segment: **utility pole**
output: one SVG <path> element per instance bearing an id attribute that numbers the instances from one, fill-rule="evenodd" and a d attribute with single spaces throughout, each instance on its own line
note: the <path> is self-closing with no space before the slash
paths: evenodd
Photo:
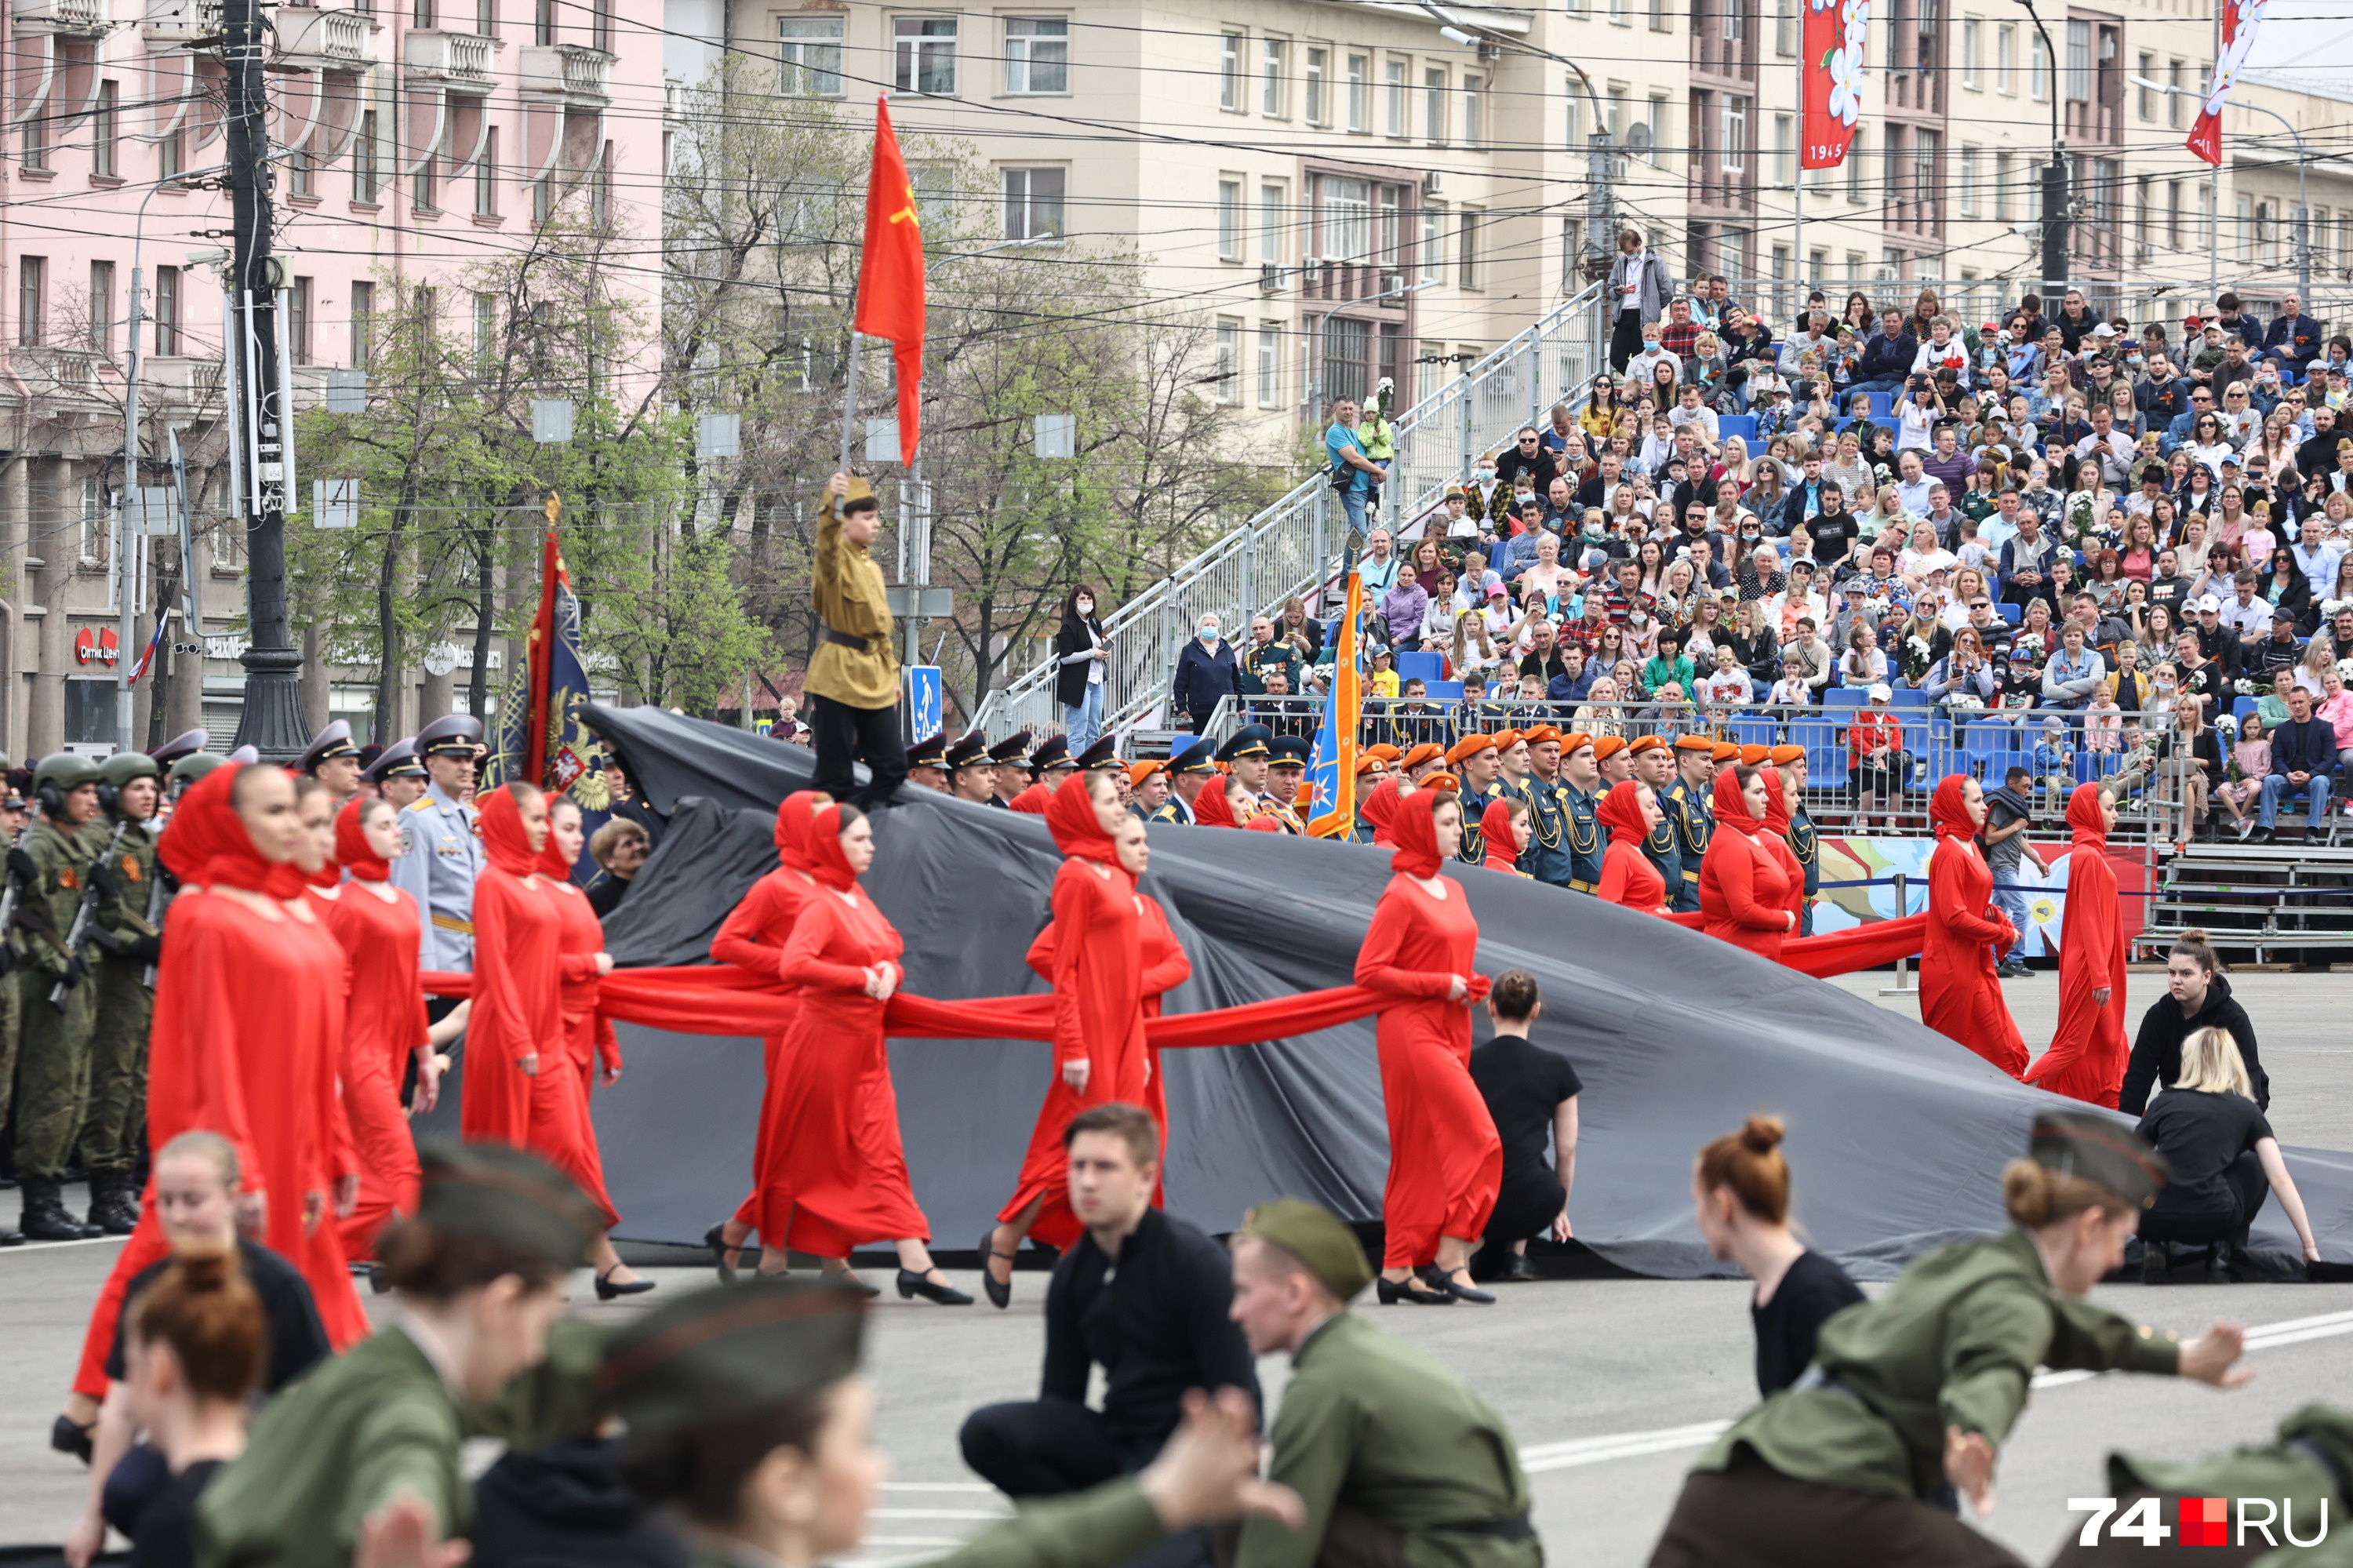
<path id="1" fill-rule="evenodd" d="M 263 47 L 266 31 L 259 0 L 223 0 L 227 181 L 231 195 L 233 236 L 227 316 L 237 340 L 228 357 L 236 368 L 235 440 L 242 441 L 246 472 L 237 506 L 247 531 L 249 646 L 240 660 L 248 674 L 236 744 L 254 746 L 265 761 L 291 761 L 309 743 L 298 690 L 302 657 L 290 641 L 284 534 L 289 486 L 290 405 L 279 356 L 277 293 L 283 268 L 271 255 L 273 217 L 268 153 Z"/>
<path id="2" fill-rule="evenodd" d="M 2069 173 L 2061 115 L 2064 90 L 2063 64 L 2031 0 L 2017 0 L 2029 16 L 2043 46 L 2052 121 L 2052 157 L 2042 175 L 2041 268 L 2046 309 L 2055 310 L 2056 302 L 2065 291 L 2069 271 Z"/>

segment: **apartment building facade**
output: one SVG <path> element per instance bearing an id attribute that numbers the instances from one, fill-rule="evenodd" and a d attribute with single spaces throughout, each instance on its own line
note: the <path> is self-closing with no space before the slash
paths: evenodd
<path id="1" fill-rule="evenodd" d="M 0 742 L 14 757 L 111 746 L 116 669 L 140 649 L 116 647 L 118 524 L 134 267 L 140 272 L 140 486 L 168 486 L 174 437 L 189 470 L 203 625 L 175 629 L 156 675 L 139 686 L 135 736 L 159 700 L 173 728 L 205 723 L 224 744 L 240 711 L 243 561 L 221 461 L 222 264 L 229 244 L 227 196 L 216 185 L 222 139 L 218 0 L 11 0 L 5 16 L 9 155 L 0 169 L 0 281 L 5 281 L 6 376 L 0 391 Z M 616 260 L 644 311 L 658 311 L 662 117 L 659 8 L 649 0 L 403 0 L 274 6 L 269 68 L 278 249 L 288 271 L 286 338 L 298 407 L 322 397 L 333 372 L 346 392 L 363 384 L 375 313 L 403 280 L 430 281 L 444 328 L 483 330 L 485 304 L 465 288 L 476 270 L 528 249 L 539 217 L 585 186 L 627 236 Z M 329 668 L 312 631 L 303 691 L 311 725 L 348 716 L 364 736 L 375 730 L 371 670 Z M 176 569 L 176 546 L 133 538 L 127 548 L 141 646 L 153 630 L 155 581 Z M 383 734 L 405 734 L 420 713 L 443 710 L 464 670 L 430 675 L 419 665 Z M 649 377 L 657 363 L 651 344 L 616 376 Z M 310 478 L 298 455 L 298 503 L 308 513 Z"/>

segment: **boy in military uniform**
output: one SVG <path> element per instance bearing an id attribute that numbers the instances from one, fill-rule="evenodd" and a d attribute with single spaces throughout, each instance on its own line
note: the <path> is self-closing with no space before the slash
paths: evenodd
<path id="1" fill-rule="evenodd" d="M 403 810 L 427 792 L 430 779 L 425 764 L 417 755 L 417 736 L 397 739 L 363 769 L 363 779 L 375 787 L 377 794 L 394 806 L 396 810 Z"/>
<path id="2" fill-rule="evenodd" d="M 1266 773 L 1269 787 L 1260 794 L 1258 814 L 1273 819 L 1284 833 L 1303 835 L 1306 830 L 1296 810 L 1296 801 L 1311 757 L 1310 742 L 1297 736 L 1278 736 L 1270 744 L 1270 755 Z"/>
<path id="3" fill-rule="evenodd" d="M 1574 892 L 1597 893 L 1606 851 L 1606 839 L 1599 825 L 1598 811 L 1600 797 L 1609 786 L 1601 778 L 1596 741 L 1582 734 L 1574 734 L 1561 741 L 1560 795 L 1566 818 L 1565 838 L 1570 866 L 1567 885 Z"/>
<path id="4" fill-rule="evenodd" d="M 21 1226 L 27 1238 L 45 1241 L 85 1240 L 103 1233 L 73 1218 L 61 1201 L 64 1173 L 84 1123 L 90 1085 L 90 1051 L 97 987 L 88 982 L 88 952 L 69 952 L 68 943 L 93 868 L 110 832 L 100 821 L 100 770 L 84 758 L 59 752 L 41 760 L 34 773 L 42 815 L 26 840 L 35 878 L 20 894 L 19 911 L 26 917 L 22 964 L 15 975 L 21 1031 L 16 1157 L 24 1193 Z"/>
<path id="5" fill-rule="evenodd" d="M 347 721 L 336 720 L 326 726 L 297 761 L 298 770 L 318 779 L 339 806 L 357 795 L 365 765 Z"/>
<path id="6" fill-rule="evenodd" d="M 1217 753 L 1216 759 L 1228 765 L 1230 776 L 1241 782 L 1253 803 L 1262 799 L 1266 792 L 1272 734 L 1264 725 L 1244 725 Z"/>
<path id="7" fill-rule="evenodd" d="M 1195 821 L 1193 806 L 1204 788 L 1219 777 L 1215 761 L 1215 744 L 1208 739 L 1197 739 L 1172 756 L 1166 769 L 1171 786 L 1169 798 L 1149 817 L 1151 821 L 1191 826 Z"/>
<path id="8" fill-rule="evenodd" d="M 1027 768 L 1031 738 L 1030 731 L 1018 731 L 990 747 L 988 755 L 996 768 L 996 784 L 990 804 L 1008 810 L 1012 800 L 1028 783 Z"/>
<path id="9" fill-rule="evenodd" d="M 148 1035 L 153 1007 L 152 968 L 158 961 L 164 906 L 152 823 L 160 798 L 160 773 L 152 757 L 129 750 L 108 759 L 100 768 L 108 814 L 120 828 L 103 861 L 93 865 L 90 878 L 99 892 L 92 983 L 95 993 L 89 1112 L 79 1139 L 91 1185 L 88 1221 L 110 1234 L 128 1235 L 137 1224 L 137 1183 L 132 1167 L 144 1115 Z"/>
<path id="10" fill-rule="evenodd" d="M 1682 914 L 1698 910 L 1701 866 L 1715 827 L 1712 797 L 1717 744 L 1703 735 L 1679 736 L 1672 747 L 1677 777 L 1659 800 L 1665 817 L 1663 825 L 1673 833 L 1679 863 L 1679 881 L 1670 886 L 1670 909 Z"/>
<path id="11" fill-rule="evenodd" d="M 1468 734 L 1447 751 L 1446 762 L 1461 781 L 1461 833 L 1456 859 L 1464 864 L 1483 865 L 1486 847 L 1480 823 L 1487 805 L 1502 796 L 1496 736 L 1485 734 Z"/>
<path id="12" fill-rule="evenodd" d="M 944 760 L 949 772 L 950 792 L 961 800 L 979 805 L 995 797 L 997 770 L 989 756 L 987 736 L 979 731 L 967 732 L 946 748 Z"/>
<path id="13" fill-rule="evenodd" d="M 1648 734 L 1632 741 L 1626 751 L 1632 758 L 1633 778 L 1651 786 L 1662 809 L 1661 821 L 1642 842 L 1642 853 L 1663 879 L 1671 899 L 1683 885 L 1683 862 L 1679 840 L 1665 808 L 1670 792 L 1676 783 L 1676 752 L 1663 737 Z"/>
<path id="14" fill-rule="evenodd" d="M 944 734 L 936 733 L 908 747 L 906 753 L 909 780 L 920 787 L 942 793 L 951 793 Z"/>
<path id="15" fill-rule="evenodd" d="M 1554 885 L 1567 885 L 1570 875 L 1569 859 L 1563 843 L 1568 824 L 1566 794 L 1559 776 L 1565 739 L 1553 726 L 1540 722 L 1523 733 L 1529 758 L 1529 775 L 1524 787 L 1531 807 L 1528 843 L 1519 857 L 1519 867 L 1536 879 Z"/>
<path id="16" fill-rule="evenodd" d="M 880 529 L 879 503 L 868 481 L 836 472 L 827 487 L 812 564 L 811 596 L 823 625 L 804 681 L 818 759 L 813 787 L 865 811 L 888 802 L 905 776 L 906 766 L 896 711 L 901 676 L 893 643 L 893 623 L 881 567 L 867 554 Z M 870 781 L 861 789 L 854 781 L 853 766 L 860 760 L 870 768 Z"/>

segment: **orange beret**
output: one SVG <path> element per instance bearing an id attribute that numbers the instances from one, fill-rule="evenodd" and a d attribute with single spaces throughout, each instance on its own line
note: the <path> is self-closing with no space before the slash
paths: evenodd
<path id="1" fill-rule="evenodd" d="M 1788 766 L 1803 759 L 1807 757 L 1806 747 L 1795 745 L 1784 745 L 1771 747 L 1768 758 L 1777 766 Z"/>
<path id="2" fill-rule="evenodd" d="M 1425 777 L 1418 788 L 1450 792 L 1460 791 L 1461 782 L 1453 774 L 1439 773 Z"/>
<path id="3" fill-rule="evenodd" d="M 1721 764 L 1736 760 L 1741 757 L 1743 748 L 1726 742 L 1712 742 L 1712 758 L 1715 762 Z"/>
<path id="4" fill-rule="evenodd" d="M 1148 761 L 1133 762 L 1126 770 L 1132 788 L 1138 788 L 1155 774 L 1162 770 L 1166 765 L 1165 761 Z"/>
<path id="5" fill-rule="evenodd" d="M 1604 736 L 1592 740 L 1597 762 L 1603 761 L 1627 747 L 1627 743 L 1620 737 L 1613 736 Z"/>
<path id="6" fill-rule="evenodd" d="M 1447 755 L 1445 748 L 1434 743 L 1426 742 L 1416 745 L 1399 759 L 1399 768 L 1409 770 L 1430 761 L 1445 758 Z"/>
<path id="7" fill-rule="evenodd" d="M 1708 753 L 1712 756 L 1716 751 L 1716 743 L 1707 736 L 1700 735 L 1685 735 L 1676 738 L 1672 744 L 1675 750 Z"/>
<path id="8" fill-rule="evenodd" d="M 1628 749 L 1630 755 L 1639 755 L 1651 749 L 1665 748 L 1669 743 L 1662 737 L 1653 734 L 1638 737 L 1629 744 Z"/>
<path id="9" fill-rule="evenodd" d="M 1402 755 L 1397 747 L 1383 743 L 1359 748 L 1359 756 L 1372 756 L 1388 763 L 1397 763 Z"/>
<path id="10" fill-rule="evenodd" d="M 1594 737 L 1582 732 L 1573 732 L 1561 737 L 1560 745 L 1563 757 L 1572 755 L 1579 748 L 1594 745 Z"/>
<path id="11" fill-rule="evenodd" d="M 1387 772 L 1387 765 L 1382 758 L 1368 751 L 1358 754 L 1354 771 L 1358 775 Z"/>
<path id="12" fill-rule="evenodd" d="M 1772 748 L 1762 745 L 1749 745 L 1739 747 L 1739 759 L 1742 765 L 1753 768 L 1760 765 L 1767 760 Z"/>
<path id="13" fill-rule="evenodd" d="M 1514 728 L 1506 728 L 1494 734 L 1492 737 L 1498 751 L 1507 751 L 1523 741 L 1525 737 L 1522 732 Z"/>
<path id="14" fill-rule="evenodd" d="M 1532 746 L 1547 743 L 1563 741 L 1564 737 L 1559 731 L 1548 724 L 1540 724 L 1524 731 L 1521 736 Z"/>
<path id="15" fill-rule="evenodd" d="M 1483 750 L 1493 748 L 1497 745 L 1495 737 L 1483 735 L 1465 736 L 1443 754 L 1450 764 L 1458 764 Z"/>

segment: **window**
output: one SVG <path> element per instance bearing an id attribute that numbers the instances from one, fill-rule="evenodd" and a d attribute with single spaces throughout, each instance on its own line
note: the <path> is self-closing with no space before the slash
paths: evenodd
<path id="1" fill-rule="evenodd" d="M 1271 408 L 1281 405 L 1281 347 L 1282 329 L 1281 323 L 1261 321 L 1257 331 L 1257 403 L 1261 408 Z"/>
<path id="2" fill-rule="evenodd" d="M 1668 122 L 1667 97 L 1654 92 L 1648 99 L 1649 125 L 1651 134 L 1648 161 L 1655 166 L 1663 167 L 1665 164 L 1666 150 L 1663 144 L 1662 129 Z"/>
<path id="3" fill-rule="evenodd" d="M 1421 208 L 1419 244 L 1419 282 L 1437 282 L 1443 275 L 1444 208 L 1426 203 Z"/>
<path id="4" fill-rule="evenodd" d="M 1565 146 L 1573 153 L 1585 150 L 1585 143 L 1580 132 L 1579 121 L 1582 103 L 1578 84 L 1572 79 L 1568 84 L 1565 102 Z"/>
<path id="5" fill-rule="evenodd" d="M 1239 179 L 1220 179 L 1218 188 L 1217 218 L 1218 256 L 1224 260 L 1239 261 L 1242 256 L 1242 185 Z"/>
<path id="6" fill-rule="evenodd" d="M 2272 202 L 2258 202 L 2255 211 L 2254 243 L 2255 259 L 2265 266 L 2276 264 L 2278 260 L 2275 208 Z"/>
<path id="7" fill-rule="evenodd" d="M 47 274 L 45 258 L 34 256 L 20 257 L 18 285 L 18 343 L 23 345 L 39 345 L 45 341 Z"/>
<path id="8" fill-rule="evenodd" d="M 1994 71 L 1996 90 L 2002 95 L 2015 95 L 2017 90 L 2015 77 L 2017 29 L 2013 24 L 1997 24 L 1995 31 L 1995 54 Z"/>
<path id="9" fill-rule="evenodd" d="M 1323 196 L 1322 231 L 1318 246 L 1323 260 L 1359 263 L 1370 260 L 1372 248 L 1370 191 L 1369 183 L 1362 179 L 1324 175 L 1318 184 Z"/>
<path id="10" fill-rule="evenodd" d="M 414 0 L 412 7 L 412 26 L 417 28 L 429 30 L 436 27 L 435 6 L 434 0 Z"/>
<path id="11" fill-rule="evenodd" d="M 1627 0 L 1609 0 L 1608 17 L 1612 26 L 1629 26 L 1632 24 L 1627 6 Z"/>
<path id="12" fill-rule="evenodd" d="M 1651 30 L 1662 32 L 1671 31 L 1671 17 L 1667 9 L 1668 0 L 1650 0 L 1648 10 L 1649 24 Z"/>
<path id="13" fill-rule="evenodd" d="M 1328 106 L 1325 101 L 1325 72 L 1328 49 L 1311 46 L 1304 50 L 1304 100 L 1303 114 L 1306 123 L 1321 126 L 1328 123 Z"/>
<path id="14" fill-rule="evenodd" d="M 1441 69 L 1426 69 L 1424 73 L 1425 115 L 1424 139 L 1433 144 L 1443 144 L 1447 138 L 1447 72 Z"/>
<path id="15" fill-rule="evenodd" d="M 412 207 L 417 214 L 428 214 L 438 212 L 437 187 L 439 175 L 438 156 L 428 154 L 421 161 L 412 178 Z"/>
<path id="16" fill-rule="evenodd" d="M 1286 114 L 1285 99 L 1286 41 L 1270 38 L 1263 41 L 1261 65 L 1261 113 L 1270 117 L 1282 117 Z"/>
<path id="17" fill-rule="evenodd" d="M 374 310 L 374 284 L 370 281 L 355 281 L 351 284 L 348 358 L 351 368 L 365 370 L 370 359 L 372 320 Z"/>
<path id="18" fill-rule="evenodd" d="M 1796 170 L 1793 116 L 1777 113 L 1774 117 L 1773 143 L 1772 183 L 1778 187 L 1794 184 Z"/>
<path id="19" fill-rule="evenodd" d="M 1356 319 L 1332 316 L 1324 323 L 1324 354 L 1322 399 L 1326 402 L 1343 397 L 1361 402 L 1368 389 L 1371 355 L 1371 323 Z"/>
<path id="20" fill-rule="evenodd" d="M 498 347 L 497 321 L 499 299 L 495 293 L 476 291 L 471 297 L 471 352 L 478 371 L 488 371 Z"/>
<path id="21" fill-rule="evenodd" d="M 2011 187 L 2013 177 L 2013 154 L 2008 152 L 1996 152 L 1993 161 L 1993 188 L 1992 217 L 1996 221 L 2010 222 L 2013 212 Z"/>
<path id="22" fill-rule="evenodd" d="M 1368 56 L 1350 54 L 1345 57 L 1345 69 L 1346 129 L 1352 132 L 1365 132 L 1370 131 L 1370 86 Z"/>
<path id="23" fill-rule="evenodd" d="M 1936 166 L 1941 139 L 1940 132 L 1923 128 L 1915 130 L 1913 136 L 1913 178 L 1912 199 L 1929 208 L 1921 216 L 1920 222 L 1933 222 L 1934 209 L 1928 205 L 1936 202 L 1938 193 Z"/>
<path id="24" fill-rule="evenodd" d="M 181 268 L 165 266 L 157 268 L 152 314 L 153 325 L 153 354 L 159 357 L 178 355 L 181 351 Z"/>
<path id="25" fill-rule="evenodd" d="M 1723 138 L 1722 166 L 1726 173 L 1745 173 L 1748 126 L 1749 99 L 1738 96 L 1726 96 L 1723 111 Z"/>
<path id="26" fill-rule="evenodd" d="M 1797 52 L 1799 34 L 1797 0 L 1775 0 L 1775 50 L 1777 55 L 1783 58 L 1794 57 Z"/>
<path id="27" fill-rule="evenodd" d="M 1934 72 L 1940 63 L 1940 31 L 1937 12 L 1937 0 L 1919 0 L 1915 24 L 1915 65 L 1924 72 Z"/>
<path id="28" fill-rule="evenodd" d="M 1962 85 L 1966 90 L 1981 90 L 1980 66 L 1980 43 L 1981 23 L 1977 17 L 1964 18 L 1962 26 Z"/>
<path id="29" fill-rule="evenodd" d="M 1844 164 L 1846 172 L 1846 199 L 1852 204 L 1861 204 L 1866 200 L 1863 171 L 1866 161 L 1863 154 L 1868 128 L 1858 126 L 1850 143 L 1850 150 Z"/>
<path id="30" fill-rule="evenodd" d="M 533 42 L 539 46 L 551 46 L 554 41 L 554 5 L 557 0 L 534 0 L 533 12 Z"/>
<path id="31" fill-rule="evenodd" d="M 1240 75 L 1240 60 L 1244 36 L 1234 31 L 1220 34 L 1219 77 L 1219 107 L 1224 111 L 1240 112 L 1242 107 L 1242 91 Z M 1008 76 L 1012 68 L 1008 60 Z"/>
<path id="32" fill-rule="evenodd" d="M 1483 79 L 1476 74 L 1466 73 L 1462 79 L 1462 139 L 1465 146 L 1477 147 L 1482 145 L 1483 116 Z"/>
<path id="33" fill-rule="evenodd" d="M 1378 187 L 1376 212 L 1375 250 L 1377 262 L 1384 270 L 1398 266 L 1402 257 L 1402 205 L 1404 187 L 1394 185 L 1384 185 Z"/>
<path id="34" fill-rule="evenodd" d="M 1239 401 L 1239 360 L 1241 326 L 1238 321 L 1221 318 L 1216 322 L 1214 335 L 1214 356 L 1213 401 L 1220 405 L 1231 405 Z"/>
<path id="35" fill-rule="evenodd" d="M 1445 344 L 1441 342 L 1425 340 L 1419 344 L 1416 385 L 1414 390 L 1416 400 L 1428 397 L 1438 391 L 1449 375 Z"/>
<path id="36" fill-rule="evenodd" d="M 305 150 L 294 149 L 286 154 L 290 196 L 298 199 L 315 198 L 315 162 L 311 154 Z"/>
<path id="37" fill-rule="evenodd" d="M 2237 198 L 2233 249 L 2236 260 L 2243 262 L 2252 259 L 2251 240 L 2253 229 L 2253 205 L 2251 196 L 2242 196 Z"/>
<path id="38" fill-rule="evenodd" d="M 779 17 L 779 92 L 787 97 L 831 98 L 842 96 L 841 60 L 845 22 L 841 17 Z"/>
<path id="39" fill-rule="evenodd" d="M 2150 87 L 2141 86 L 2137 89 L 2137 111 L 2138 118 L 2145 122 L 2153 121 L 2156 117 L 2155 99 L 2159 95 Z M 2145 82 L 2154 81 L 2158 75 L 2155 55 L 2143 51 L 2138 57 L 2137 79 Z"/>
<path id="40" fill-rule="evenodd" d="M 2135 178 L 2134 241 L 2140 257 L 2147 257 L 2151 242 L 2151 180 L 2147 175 Z"/>
<path id="41" fill-rule="evenodd" d="M 487 130 L 480 157 L 474 166 L 474 216 L 489 217 L 497 216 L 496 193 L 496 174 L 498 163 L 498 128 L 494 126 Z"/>
<path id="42" fill-rule="evenodd" d="M 1066 234 L 1064 208 L 1067 170 L 1060 168 L 1004 169 L 1005 230 L 1008 240 L 1057 240 Z"/>
<path id="43" fill-rule="evenodd" d="M 2165 244 L 2175 249 L 2184 249 L 2182 182 L 2176 180 L 2168 184 Z"/>
<path id="44" fill-rule="evenodd" d="M 381 191 L 379 132 L 376 110 L 362 111 L 360 130 L 353 152 L 353 199 L 354 203 L 368 205 L 375 203 Z"/>
<path id="45" fill-rule="evenodd" d="M 88 300 L 88 336 L 90 346 L 100 355 L 111 355 L 112 306 L 115 283 L 115 267 L 112 261 L 94 261 L 90 264 Z"/>
<path id="46" fill-rule="evenodd" d="M 1479 213 L 1467 207 L 1461 210 L 1457 250 L 1457 286 L 1462 289 L 1477 289 L 1480 285 Z"/>
<path id="47" fill-rule="evenodd" d="M 1980 217 L 1978 181 L 1978 147 L 1965 145 L 1959 150 L 1957 178 L 1959 215 L 1967 219 Z"/>
<path id="48" fill-rule="evenodd" d="M 1398 58 L 1386 61 L 1385 73 L 1386 99 L 1385 132 L 1391 137 L 1405 137 L 1408 130 L 1408 62 Z"/>
<path id="49" fill-rule="evenodd" d="M 1889 203 L 1900 202 L 1905 198 L 1905 183 L 1908 174 L 1903 163 L 1900 125 L 1889 124 L 1884 129 L 1882 160 L 1882 198 Z"/>
<path id="50" fill-rule="evenodd" d="M 2030 97 L 2036 101 L 2047 101 L 2051 92 L 2050 78 L 2051 64 L 2040 33 L 2029 34 L 2027 41 L 2029 62 L 2029 84 Z"/>
<path id="51" fill-rule="evenodd" d="M 1261 183 L 1260 194 L 1261 261 L 1280 264 L 1285 259 L 1286 251 L 1283 238 L 1287 226 L 1285 208 L 1286 186 L 1278 183 Z"/>
<path id="52" fill-rule="evenodd" d="M 1728 41 L 1745 41 L 1745 15 L 1746 0 L 1723 0 L 1723 25 L 1724 37 Z M 1653 25 L 1657 26 L 1659 17 L 1663 6 L 1654 4 Z"/>
<path id="53" fill-rule="evenodd" d="M 174 131 L 164 136 L 157 143 L 159 180 L 166 182 L 177 179 L 185 171 L 185 132 Z"/>
<path id="54" fill-rule="evenodd" d="M 489 37 L 495 36 L 497 24 L 495 0 L 477 0 L 476 10 L 476 31 L 480 36 Z M 608 46 L 600 38 L 596 47 L 602 49 Z M 600 21 L 603 15 L 600 9 Z"/>
<path id="55" fill-rule="evenodd" d="M 958 23 L 955 18 L 902 17 L 894 19 L 894 76 L 898 91 L 953 97 L 956 91 L 956 44 Z"/>
<path id="56" fill-rule="evenodd" d="M 2065 42 L 2065 93 L 2067 101 L 2089 102 L 2091 96 L 2091 24 L 2086 20 L 2071 19 L 2066 23 Z"/>
<path id="57" fill-rule="evenodd" d="M 2168 64 L 2167 82 L 2174 90 L 2167 95 L 2167 120 L 2169 128 L 2179 129 L 2182 122 L 2182 106 L 2187 96 L 2184 90 L 2185 62 L 2179 59 L 2171 59 Z"/>
<path id="58" fill-rule="evenodd" d="M 1012 94 L 1064 94 L 1068 92 L 1068 20 L 1057 17 L 1046 18 L 1008 17 L 1005 19 L 1006 91 Z M 1221 107 L 1240 108 L 1239 40 L 1221 64 Z"/>
<path id="59" fill-rule="evenodd" d="M 117 143 L 119 122 L 119 87 L 117 81 L 108 80 L 100 82 L 97 102 L 92 118 L 92 172 L 95 176 L 111 178 L 117 175 Z"/>

